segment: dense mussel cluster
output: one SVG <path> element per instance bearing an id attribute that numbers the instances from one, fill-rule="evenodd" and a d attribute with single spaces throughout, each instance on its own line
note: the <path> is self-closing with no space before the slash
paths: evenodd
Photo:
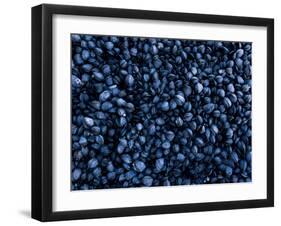
<path id="1" fill-rule="evenodd" d="M 220 41 L 180 40 L 176 39 L 104 36 L 71 34 L 72 50 L 72 170 L 71 177 L 73 190 L 154 186 L 247 182 L 251 181 L 251 58 L 252 43 Z"/>

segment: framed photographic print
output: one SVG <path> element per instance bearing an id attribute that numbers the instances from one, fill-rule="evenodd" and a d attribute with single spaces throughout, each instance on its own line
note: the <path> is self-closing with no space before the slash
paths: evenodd
<path id="1" fill-rule="evenodd" d="M 43 4 L 32 8 L 32 217 L 41 221 L 46 221 L 125 216 L 264 207 L 274 206 L 274 19 L 152 11 Z"/>

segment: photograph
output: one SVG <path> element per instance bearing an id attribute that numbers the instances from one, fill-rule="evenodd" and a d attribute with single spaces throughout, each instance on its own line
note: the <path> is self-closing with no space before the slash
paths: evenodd
<path id="1" fill-rule="evenodd" d="M 72 57 L 71 61 L 72 117 L 72 143 L 71 190 L 79 190 L 138 187 L 188 185 L 222 183 L 251 182 L 251 157 L 252 153 L 251 138 L 251 85 L 252 43 L 243 42 L 140 37 L 129 37 L 83 34 L 71 34 L 71 45 Z"/>

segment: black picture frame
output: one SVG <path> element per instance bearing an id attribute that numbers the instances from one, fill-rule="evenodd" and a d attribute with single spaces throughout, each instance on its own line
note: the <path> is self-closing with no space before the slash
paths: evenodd
<path id="1" fill-rule="evenodd" d="M 143 215 L 203 211 L 237 209 L 247 208 L 268 207 L 274 206 L 274 19 L 230 16 L 210 15 L 170 12 L 151 11 L 124 9 L 75 6 L 57 5 L 43 4 L 32 8 L 32 218 L 42 221 L 71 220 L 76 219 L 115 217 Z M 206 23 L 229 25 L 236 25 L 259 26 L 267 28 L 267 198 L 254 200 L 217 202 L 186 204 L 175 204 L 167 205 L 103 209 L 53 212 L 52 207 L 52 100 L 53 96 L 52 91 L 52 17 L 56 14 L 107 17 L 171 21 Z"/>

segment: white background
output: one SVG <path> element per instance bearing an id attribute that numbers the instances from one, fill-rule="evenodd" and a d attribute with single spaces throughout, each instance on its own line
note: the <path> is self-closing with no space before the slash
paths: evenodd
<path id="1" fill-rule="evenodd" d="M 173 22 L 160 21 L 118 19 L 91 17 L 55 15 L 53 19 L 53 82 L 54 86 L 53 97 L 54 104 L 53 111 L 53 163 L 53 176 L 54 180 L 53 189 L 53 211 L 107 208 L 156 205 L 188 203 L 241 200 L 260 199 L 266 199 L 266 95 L 266 50 L 266 28 L 260 27 L 232 26 Z M 70 33 L 93 33 L 97 34 L 122 35 L 152 37 L 165 37 L 199 39 L 245 41 L 252 42 L 253 74 L 252 101 L 252 147 L 254 151 L 252 169 L 252 183 L 215 184 L 209 185 L 160 187 L 146 188 L 114 189 L 108 189 L 74 192 L 70 190 L 70 164 L 71 160 L 70 143 L 71 120 L 70 116 L 71 102 L 71 75 L 70 67 L 64 67 L 70 64 L 71 53 L 70 46 Z"/>
<path id="2" fill-rule="evenodd" d="M 30 46 L 31 26 L 30 7 L 42 2 L 36 0 L 22 1 L 2 1 L 0 12 L 1 34 L 0 33 L 1 52 L 0 56 L 1 76 L 0 94 L 1 106 L 0 129 L 1 153 L 0 176 L 0 225 L 39 225 L 37 221 L 30 219 L 30 183 L 31 130 L 30 123 L 31 119 L 30 112 L 31 105 Z M 51 223 L 57 225 L 144 225 L 169 225 L 174 224 L 219 225 L 235 225 L 240 224 L 263 225 L 280 220 L 281 206 L 281 198 L 280 194 L 281 184 L 281 167 L 277 163 L 281 156 L 280 152 L 281 146 L 281 130 L 276 128 L 281 128 L 281 109 L 280 105 L 281 89 L 276 89 L 275 96 L 275 141 L 275 173 L 276 191 L 275 208 L 268 208 L 197 213 L 177 214 L 119 218 Z M 97 0 L 93 1 L 80 0 L 66 1 L 47 1 L 48 3 L 86 5 L 110 7 L 135 8 L 200 13 L 225 14 L 242 16 L 275 17 L 275 41 L 275 60 L 276 64 L 275 71 L 275 87 L 281 83 L 280 75 L 281 71 L 280 63 L 281 57 L 280 53 L 281 49 L 280 41 L 281 37 L 280 25 L 281 21 L 280 8 L 277 0 L 257 1 L 234 0 L 230 2 L 215 0 L 198 1 L 176 0 L 171 1 L 133 0 Z"/>

